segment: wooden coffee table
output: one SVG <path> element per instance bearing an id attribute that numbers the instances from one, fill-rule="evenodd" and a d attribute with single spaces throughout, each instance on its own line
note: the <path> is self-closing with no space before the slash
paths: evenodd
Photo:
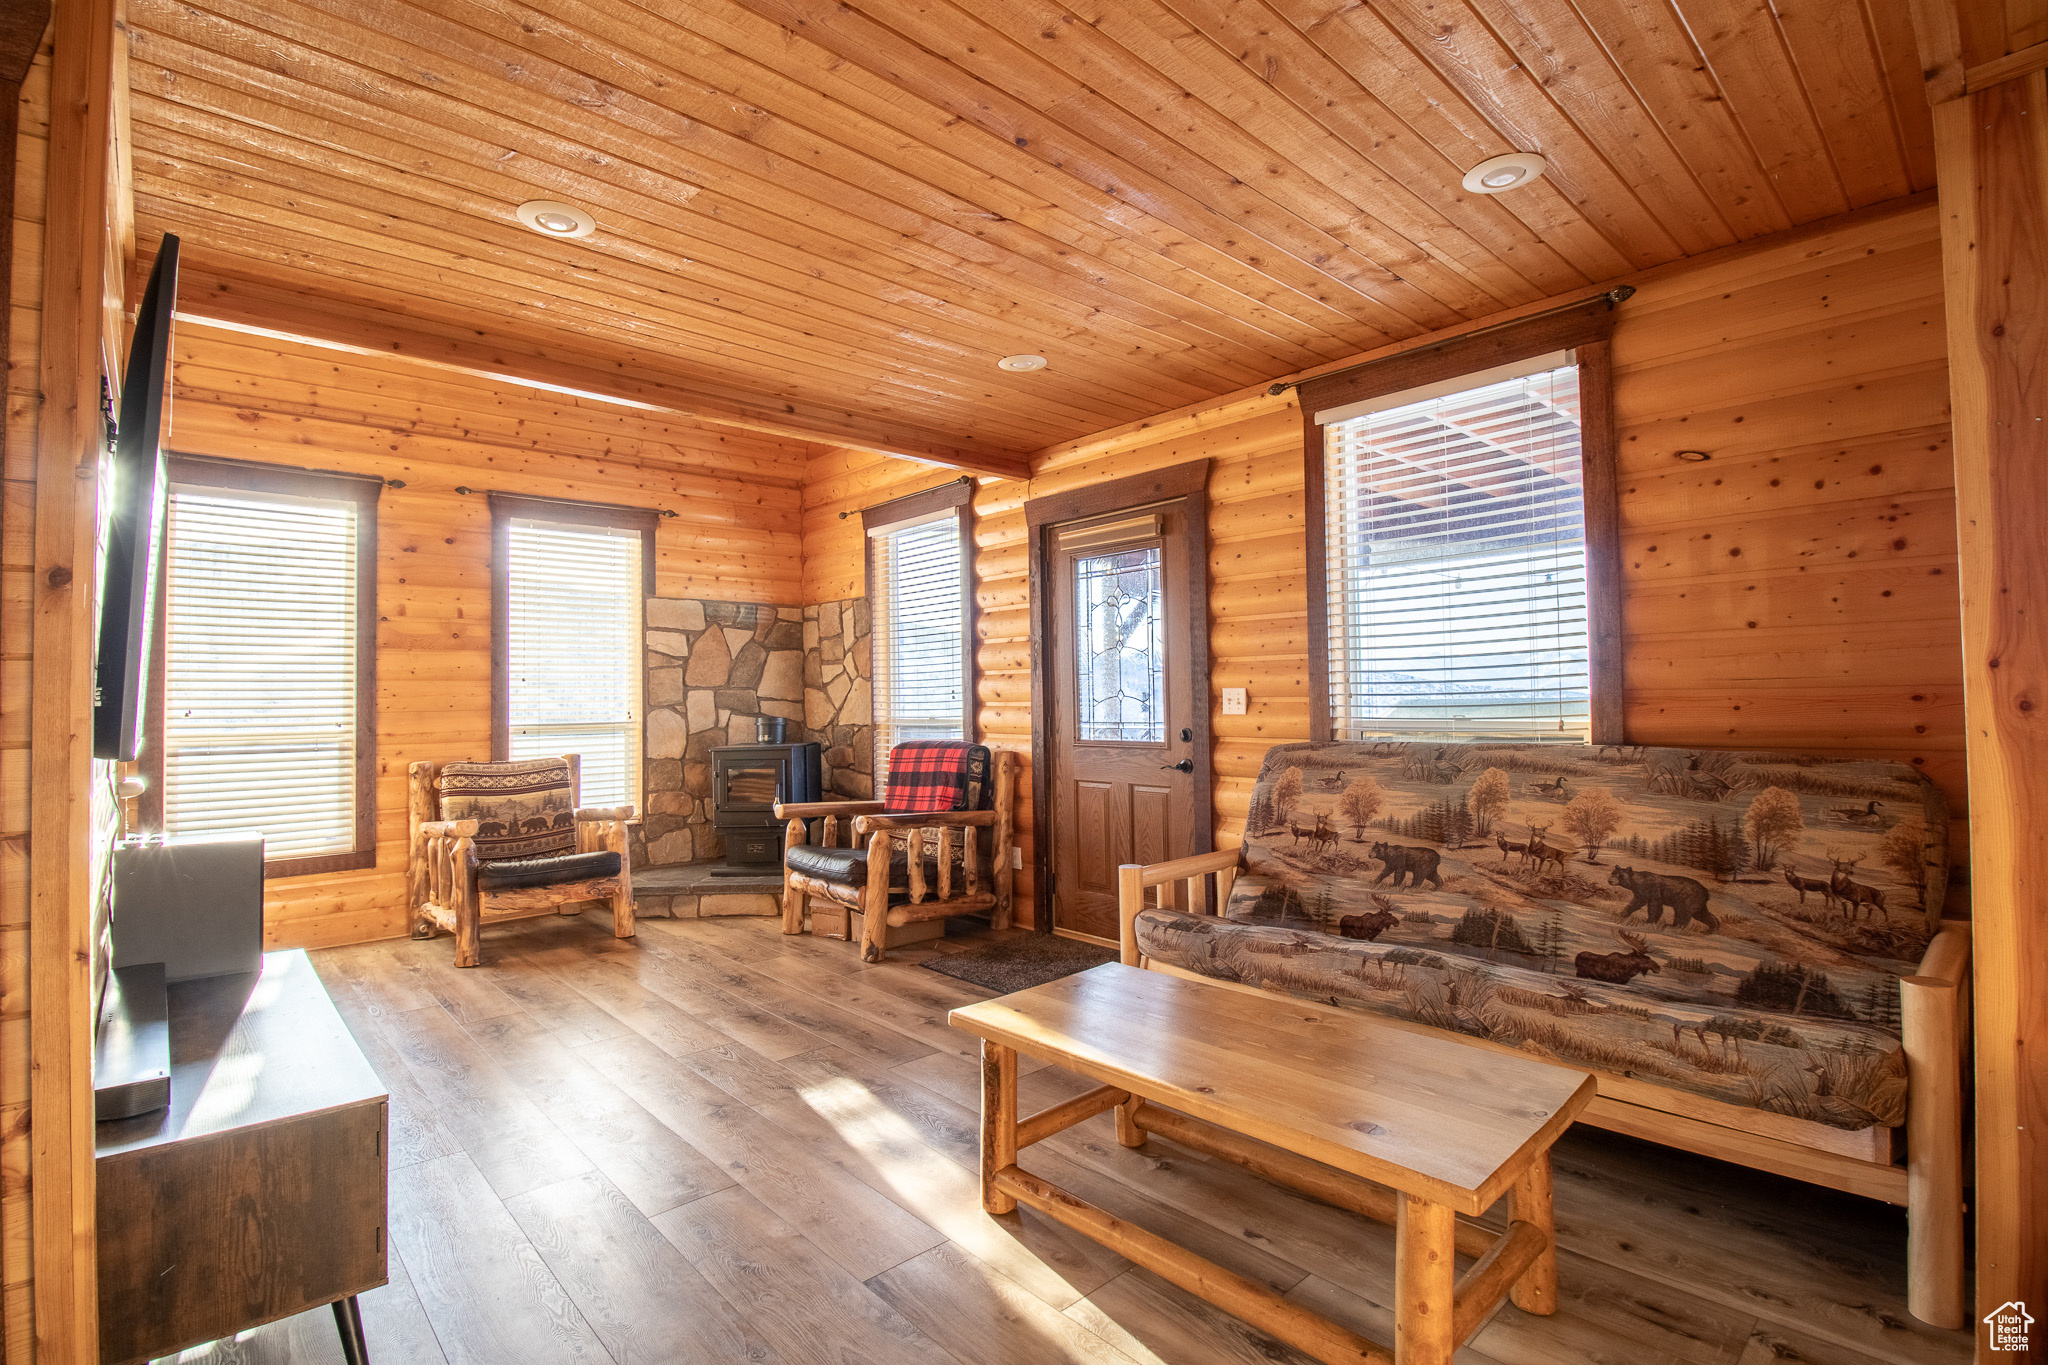
<path id="1" fill-rule="evenodd" d="M 982 1198 L 990 1214 L 1009 1213 L 1021 1201 L 1324 1362 L 1449 1365 L 1453 1352 L 1507 1298 L 1532 1314 L 1556 1311 L 1556 1269 L 1549 1150 L 1596 1091 L 1592 1076 L 1560 1066 L 1477 1049 L 1358 1013 L 1111 963 L 1043 986 L 951 1011 L 950 1022 L 983 1039 Z M 1155 1133 L 1396 1228 L 1395 1341 L 1390 1350 L 1029 1173 L 1017 1165 L 1018 1150 L 1113 1107 L 1120 1141 L 1135 1148 Z M 1015 1107 L 1019 1051 L 1104 1082 L 1101 1088 L 1020 1120 Z M 1500 1236 L 1455 1217 L 1483 1213 L 1505 1193 L 1511 1220 Z M 1457 1252 L 1478 1258 L 1461 1277 L 1455 1271 Z"/>

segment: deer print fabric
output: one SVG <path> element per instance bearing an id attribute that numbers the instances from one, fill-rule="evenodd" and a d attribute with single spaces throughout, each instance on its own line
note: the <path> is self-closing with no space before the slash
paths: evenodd
<path id="1" fill-rule="evenodd" d="M 1905 1121 L 1898 978 L 1913 973 L 1938 920 L 1947 879 L 1947 814 L 1940 792 L 1908 764 L 1763 752 L 1697 751 L 1540 744 L 1333 743 L 1278 746 L 1268 752 L 1249 810 L 1242 874 L 1220 919 L 1151 910 L 1138 917 L 1139 948 L 1152 958 L 1213 977 L 1402 1017 L 1586 1067 L 1850 1129 Z"/>

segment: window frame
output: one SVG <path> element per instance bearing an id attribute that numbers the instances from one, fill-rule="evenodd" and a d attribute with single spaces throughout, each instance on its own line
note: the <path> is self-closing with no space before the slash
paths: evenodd
<path id="1" fill-rule="evenodd" d="M 492 594 L 492 761 L 508 761 L 510 732 L 509 545 L 510 522 L 516 519 L 547 521 L 567 525 L 639 532 L 642 542 L 642 636 L 639 654 L 631 665 L 642 673 L 641 731 L 637 745 L 639 772 L 633 775 L 633 795 L 644 800 L 646 787 L 645 600 L 656 595 L 656 528 L 662 514 L 654 509 L 556 499 L 492 491 L 486 495 L 492 518 L 491 588 Z"/>
<path id="2" fill-rule="evenodd" d="M 1612 346 L 1615 300 L 1603 294 L 1573 305 L 1408 350 L 1310 379 L 1296 385 L 1303 426 L 1308 613 L 1310 739 L 1329 742 L 1334 734 L 1330 669 L 1325 428 L 1316 413 L 1471 375 L 1562 350 L 1574 351 L 1581 407 L 1581 453 L 1588 626 L 1589 744 L 1624 744 L 1624 672 L 1617 449 L 1613 401 Z"/>
<path id="3" fill-rule="evenodd" d="M 961 476 L 941 485 L 861 509 L 865 591 L 870 610 L 871 640 L 878 624 L 888 617 L 876 608 L 875 536 L 915 522 L 926 521 L 949 508 L 954 512 L 961 557 L 962 701 L 961 732 L 964 743 L 978 743 L 978 578 L 974 550 L 974 496 L 979 486 L 972 476 Z M 871 688 L 871 725 L 880 732 L 882 700 L 879 689 Z M 886 754 L 876 754 L 875 788 L 878 794 L 886 787 Z M 882 642 L 875 638 L 870 649 L 879 650 Z"/>
<path id="4" fill-rule="evenodd" d="M 264 880 L 375 868 L 376 862 L 378 543 L 378 514 L 384 481 L 379 476 L 281 466 L 173 452 L 167 457 L 167 488 L 181 485 L 356 503 L 356 715 L 354 835 L 350 851 L 264 861 Z M 147 781 L 139 805 L 142 828 L 164 834 L 165 708 L 167 700 L 168 566 L 157 581 L 156 619 L 161 625 L 153 634 L 151 650 L 151 694 L 145 721 L 146 756 L 138 766 Z M 168 527 L 164 541 L 166 559 L 169 554 Z"/>

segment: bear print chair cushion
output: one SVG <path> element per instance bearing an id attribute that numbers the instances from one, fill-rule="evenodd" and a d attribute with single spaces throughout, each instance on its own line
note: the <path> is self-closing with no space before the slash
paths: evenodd
<path id="1" fill-rule="evenodd" d="M 479 862 L 547 857 L 575 852 L 574 795 L 568 762 L 561 757 L 493 763 L 453 762 L 444 765 L 438 778 L 442 820 L 478 820 L 479 828 L 474 843 Z"/>
<path id="2" fill-rule="evenodd" d="M 1897 978 L 1914 972 L 1938 920 L 1947 877 L 1947 815 L 1940 791 L 1906 763 L 1760 752 L 1666 750 L 1563 744 L 1335 743 L 1277 746 L 1268 752 L 1249 810 L 1241 874 L 1219 919 L 1148 910 L 1138 920 L 1140 950 L 1168 964 L 1295 995 L 1384 1012 L 1586 1067 L 1851 1129 L 1903 1122 L 1905 1085 Z"/>

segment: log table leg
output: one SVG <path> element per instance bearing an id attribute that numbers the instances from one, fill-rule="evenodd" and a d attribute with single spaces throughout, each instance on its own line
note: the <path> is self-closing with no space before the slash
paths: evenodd
<path id="1" fill-rule="evenodd" d="M 1450 1365 L 1456 1345 L 1454 1311 L 1456 1218 L 1452 1208 L 1403 1193 L 1397 1216 L 1395 1365 Z"/>
<path id="2" fill-rule="evenodd" d="M 1134 1094 L 1115 1108 L 1115 1123 L 1117 1140 L 1125 1148 L 1138 1148 L 1147 1141 L 1147 1134 L 1137 1123 L 1137 1115 L 1144 1102 L 1142 1098 Z"/>
<path id="3" fill-rule="evenodd" d="M 1531 1314 L 1552 1315 L 1557 1309 L 1557 1272 L 1551 1159 L 1547 1149 L 1530 1162 L 1510 1191 L 1509 1214 L 1511 1220 L 1533 1224 L 1545 1237 L 1545 1247 L 1511 1288 L 1509 1297 L 1516 1307 Z"/>
<path id="4" fill-rule="evenodd" d="M 983 1208 L 990 1214 L 1006 1214 L 1016 1209 L 1016 1197 L 996 1187 L 995 1174 L 1016 1164 L 1018 1147 L 1017 1078 L 1017 1054 L 1013 1048 L 984 1039 L 982 1043 L 982 1114 L 980 1183 Z"/>

